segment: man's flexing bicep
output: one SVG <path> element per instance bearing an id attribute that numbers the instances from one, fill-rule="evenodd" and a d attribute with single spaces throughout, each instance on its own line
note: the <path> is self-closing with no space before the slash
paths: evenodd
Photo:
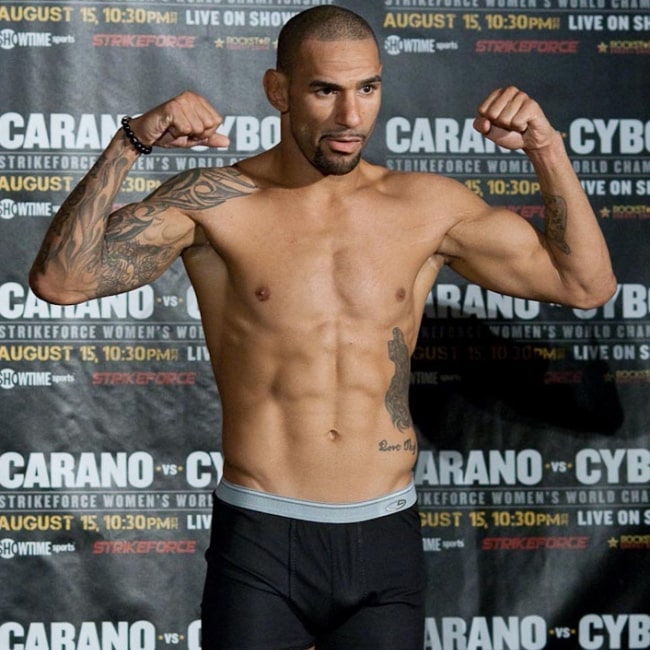
<path id="1" fill-rule="evenodd" d="M 164 271 L 185 247 L 192 244 L 196 227 L 189 211 L 203 209 L 199 197 L 206 189 L 202 183 L 195 188 L 191 187 L 200 171 L 178 176 L 163 184 L 162 189 L 141 203 L 129 205 L 113 213 L 116 199 L 129 172 L 140 155 L 150 153 L 152 146 L 189 148 L 198 145 L 227 146 L 228 138 L 214 132 L 222 120 L 219 114 L 202 98 L 187 91 L 128 122 L 116 133 L 100 157 L 63 203 L 51 222 L 30 272 L 30 287 L 41 299 L 60 304 L 73 304 L 104 295 L 130 290 L 154 279 Z"/>
<path id="2" fill-rule="evenodd" d="M 29 280 L 36 293 L 50 302 L 70 304 L 131 290 L 150 282 L 163 273 L 186 246 L 192 243 L 194 222 L 179 210 L 171 209 L 165 204 L 154 200 L 126 205 L 103 217 L 111 207 L 103 190 L 89 175 L 61 207 L 54 219 L 32 268 Z"/>
<path id="3" fill-rule="evenodd" d="M 194 169 L 179 175 L 165 182 L 142 203 L 124 206 L 109 217 L 104 240 L 104 246 L 97 289 L 99 295 L 108 295 L 132 289 L 152 281 L 168 268 L 183 250 L 195 242 L 195 222 L 186 215 L 198 215 L 203 211 L 216 208 L 227 201 L 251 193 L 256 187 L 234 169 L 223 169 Z"/>
<path id="4" fill-rule="evenodd" d="M 105 296 L 131 290 L 153 281 L 163 273 L 193 240 L 194 223 L 187 217 L 176 211 L 164 210 L 155 202 L 126 205 L 109 216 L 104 236 L 101 256 L 95 261 L 92 255 L 88 255 L 88 267 L 90 271 L 92 264 L 98 264 L 93 273 L 97 281 L 95 292 L 97 296 Z"/>
<path id="5" fill-rule="evenodd" d="M 445 250 L 451 252 L 447 257 L 448 265 L 471 282 L 496 292 L 518 297 L 551 302 L 563 302 L 565 290 L 554 263 L 555 256 L 550 250 L 543 232 L 514 212 L 505 208 L 488 208 L 479 216 L 460 222 L 452 231 L 446 240 Z M 556 224 L 554 235 L 558 246 L 563 243 L 561 227 Z"/>

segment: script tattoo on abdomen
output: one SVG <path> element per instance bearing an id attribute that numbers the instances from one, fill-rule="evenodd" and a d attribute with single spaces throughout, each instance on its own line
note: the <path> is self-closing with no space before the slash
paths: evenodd
<path id="1" fill-rule="evenodd" d="M 385 404 L 395 427 L 404 432 L 413 426 L 408 404 L 408 397 L 410 373 L 410 363 L 408 349 L 403 334 L 399 328 L 392 329 L 393 339 L 388 342 L 388 350 L 389 358 L 395 363 L 395 373 L 385 397 Z"/>

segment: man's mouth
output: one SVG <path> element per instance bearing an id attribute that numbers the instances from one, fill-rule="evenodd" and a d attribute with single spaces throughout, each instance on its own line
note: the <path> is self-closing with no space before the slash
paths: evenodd
<path id="1" fill-rule="evenodd" d="M 344 154 L 356 153 L 364 140 L 358 136 L 326 136 L 324 139 L 326 140 L 329 147 L 333 152 Z"/>

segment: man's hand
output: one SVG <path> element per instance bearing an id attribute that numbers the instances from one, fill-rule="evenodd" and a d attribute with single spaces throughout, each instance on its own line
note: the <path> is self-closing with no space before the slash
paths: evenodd
<path id="1" fill-rule="evenodd" d="M 186 91 L 130 121 L 130 125 L 135 135 L 143 144 L 169 148 L 187 148 L 197 146 L 226 147 L 230 144 L 227 136 L 215 132 L 224 119 L 202 96 Z"/>
<path id="2" fill-rule="evenodd" d="M 525 93 L 513 86 L 494 90 L 478 108 L 478 116 L 474 122 L 474 126 L 478 131 L 501 147 L 512 149 L 523 149 L 527 151 L 538 150 L 550 144 L 556 135 L 555 129 L 551 125 L 538 104 Z"/>

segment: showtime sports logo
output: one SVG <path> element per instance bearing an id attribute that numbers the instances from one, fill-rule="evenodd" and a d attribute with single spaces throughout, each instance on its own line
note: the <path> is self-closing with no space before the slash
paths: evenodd
<path id="1" fill-rule="evenodd" d="M 75 381 L 74 376 L 70 374 L 64 375 L 55 375 L 48 371 L 39 372 L 29 371 L 18 371 L 8 368 L 0 369 L 0 389 L 9 390 L 18 387 L 49 387 L 56 384 L 67 383 L 72 383 Z"/>
<path id="2" fill-rule="evenodd" d="M 53 216 L 56 210 L 53 204 L 49 202 L 17 202 L 8 198 L 0 199 L 0 219 L 7 220 L 17 217 L 49 217 Z"/>
<path id="3" fill-rule="evenodd" d="M 54 544 L 50 541 L 15 541 L 10 538 L 5 538 L 0 540 L 0 559 L 10 560 L 16 557 L 50 556 L 61 553 L 72 552 L 76 551 L 74 543 L 58 544 Z"/>
<path id="4" fill-rule="evenodd" d="M 71 44 L 75 43 L 75 38 L 71 35 L 54 35 L 49 32 L 17 32 L 8 28 L 0 30 L 0 49 L 5 50 L 10 50 L 16 47 L 50 47 L 60 44 Z"/>
<path id="5" fill-rule="evenodd" d="M 439 51 L 458 50 L 460 45 L 455 41 L 442 42 L 435 39 L 419 38 L 406 39 L 396 35 L 391 35 L 386 38 L 384 42 L 384 49 L 389 55 L 394 56 L 402 54 L 434 54 Z"/>

